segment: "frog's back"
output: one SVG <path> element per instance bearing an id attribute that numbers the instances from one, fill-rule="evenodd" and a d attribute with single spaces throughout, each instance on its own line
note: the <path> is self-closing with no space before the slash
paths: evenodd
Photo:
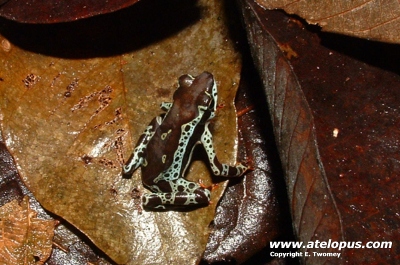
<path id="1" fill-rule="evenodd" d="M 189 108 L 185 111 L 181 110 L 179 105 L 174 105 L 165 117 L 162 123 L 157 129 L 148 144 L 146 153 L 144 157 L 146 161 L 146 166 L 142 168 L 143 179 L 146 183 L 146 180 L 150 181 L 159 176 L 160 173 L 164 172 L 170 168 L 174 161 L 176 152 L 183 152 L 181 155 L 180 161 L 175 161 L 175 164 L 185 164 L 190 155 L 190 153 L 198 140 L 196 137 L 190 137 L 184 140 L 182 128 L 192 120 L 193 115 L 197 115 L 194 110 Z M 179 174 L 182 174 L 184 167 L 180 166 Z M 193 128 L 194 132 L 199 130 Z M 185 116 L 180 114 L 184 112 Z M 183 140 L 185 143 L 179 143 Z M 182 149 L 182 145 L 184 145 L 183 151 Z"/>
<path id="2" fill-rule="evenodd" d="M 174 93 L 173 98 L 174 100 L 165 116 L 159 120 L 158 126 L 148 144 L 145 156 L 145 161 L 142 168 L 142 175 L 143 181 L 150 186 L 155 178 L 160 179 L 168 180 L 182 177 L 189 161 L 195 144 L 199 143 L 205 127 L 205 123 L 214 116 L 216 100 L 217 98 L 215 83 L 213 77 L 210 73 L 206 72 L 194 78 L 188 75 L 181 76 L 179 79 L 179 87 Z"/>

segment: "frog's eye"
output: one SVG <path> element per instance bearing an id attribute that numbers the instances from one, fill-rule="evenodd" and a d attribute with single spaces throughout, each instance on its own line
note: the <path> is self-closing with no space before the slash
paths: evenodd
<path id="1" fill-rule="evenodd" d="M 190 87 L 192 85 L 194 78 L 192 76 L 188 75 L 181 75 L 183 76 L 179 77 L 179 86 L 182 87 Z"/>
<path id="2" fill-rule="evenodd" d="M 211 95 L 211 94 L 206 91 L 204 92 L 208 99 L 206 100 L 211 103 L 211 102 L 213 98 Z"/>
<path id="3" fill-rule="evenodd" d="M 201 106 L 203 106 L 209 108 L 211 100 L 210 96 L 209 95 L 207 92 L 205 92 L 201 93 L 201 94 L 197 96 L 196 101 L 196 105 Z"/>

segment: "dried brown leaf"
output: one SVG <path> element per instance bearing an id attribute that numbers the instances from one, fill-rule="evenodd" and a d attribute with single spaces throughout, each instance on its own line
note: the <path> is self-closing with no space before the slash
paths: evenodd
<path id="1" fill-rule="evenodd" d="M 37 218 L 37 213 L 30 208 L 28 196 L 24 198 L 20 206 L 16 200 L 6 204 L 0 208 L 0 264 L 44 264 L 52 252 L 52 240 L 54 232 L 55 221 Z"/>
<path id="2" fill-rule="evenodd" d="M 368 39 L 372 39 L 385 42 L 400 43 L 400 6 L 397 0 L 380 1 L 376 0 L 372 1 L 368 0 L 349 1 L 345 0 L 333 1 L 324 0 L 320 1 L 308 0 L 299 1 L 289 0 L 257 0 L 258 3 L 268 9 L 282 9 L 291 14 L 295 14 L 305 19 L 311 24 L 318 24 L 325 31 L 349 35 Z"/>
<path id="3" fill-rule="evenodd" d="M 219 102 L 226 106 L 218 112 L 214 125 L 217 154 L 226 162 L 234 163 L 236 127 L 233 100 L 239 79 L 240 59 L 228 34 L 222 2 L 218 1 L 199 1 L 196 7 L 192 1 L 189 10 L 201 15 L 196 22 L 161 40 L 125 54 L 112 57 L 74 60 L 46 56 L 26 51 L 10 44 L 0 54 L 4 70 L 0 73 L 1 117 L 4 140 L 14 157 L 23 180 L 43 206 L 73 224 L 85 234 L 102 250 L 117 262 L 131 264 L 167 263 L 196 264 L 205 248 L 209 231 L 208 225 L 213 218 L 215 204 L 192 212 L 141 212 L 141 201 L 136 195 L 147 191 L 141 186 L 140 169 L 135 173 L 132 179 L 121 179 L 121 165 L 132 151 L 134 143 L 152 118 L 160 113 L 159 102 L 170 101 L 179 75 L 187 73 L 196 75 L 205 70 L 213 73 L 219 85 Z M 198 161 L 192 165 L 188 178 L 195 180 L 203 179 L 205 186 L 212 182 L 207 167 Z M 212 200 L 217 201 L 225 186 L 220 184 L 218 189 L 213 191 Z M 103 31 L 97 27 L 92 30 Z M 2 37 L 4 43 L 10 42 Z"/>

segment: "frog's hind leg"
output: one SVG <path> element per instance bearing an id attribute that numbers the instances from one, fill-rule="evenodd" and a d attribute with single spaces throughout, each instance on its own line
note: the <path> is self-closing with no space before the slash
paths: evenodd
<path id="1" fill-rule="evenodd" d="M 193 182 L 188 181 L 181 178 L 174 181 L 168 182 L 172 190 L 168 192 L 163 192 L 160 190 L 156 192 L 143 195 L 143 204 L 144 208 L 164 209 L 169 208 L 178 208 L 184 206 L 201 206 L 208 205 L 210 200 L 210 190 L 202 188 L 201 186 Z"/>

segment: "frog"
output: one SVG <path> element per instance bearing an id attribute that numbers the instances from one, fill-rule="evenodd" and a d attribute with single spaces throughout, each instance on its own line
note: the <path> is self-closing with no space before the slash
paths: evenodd
<path id="1" fill-rule="evenodd" d="M 185 174 L 192 159 L 193 151 L 197 145 L 203 146 L 213 175 L 225 177 L 240 177 L 250 168 L 241 162 L 233 166 L 221 163 L 217 157 L 213 144 L 213 136 L 209 126 L 211 121 L 216 115 L 218 106 L 217 102 L 218 96 L 217 85 L 213 75 L 208 72 L 204 72 L 195 77 L 188 74 L 180 76 L 178 80 L 178 87 L 173 94 L 173 102 L 162 102 L 160 107 L 164 112 L 152 120 L 138 140 L 133 152 L 128 160 L 123 166 L 123 176 L 129 178 L 137 168 L 141 166 L 141 175 L 143 186 L 152 192 L 142 194 L 142 206 L 146 209 L 162 209 L 192 207 L 203 207 L 209 205 L 212 188 L 206 187 L 202 184 L 187 180 Z"/>

